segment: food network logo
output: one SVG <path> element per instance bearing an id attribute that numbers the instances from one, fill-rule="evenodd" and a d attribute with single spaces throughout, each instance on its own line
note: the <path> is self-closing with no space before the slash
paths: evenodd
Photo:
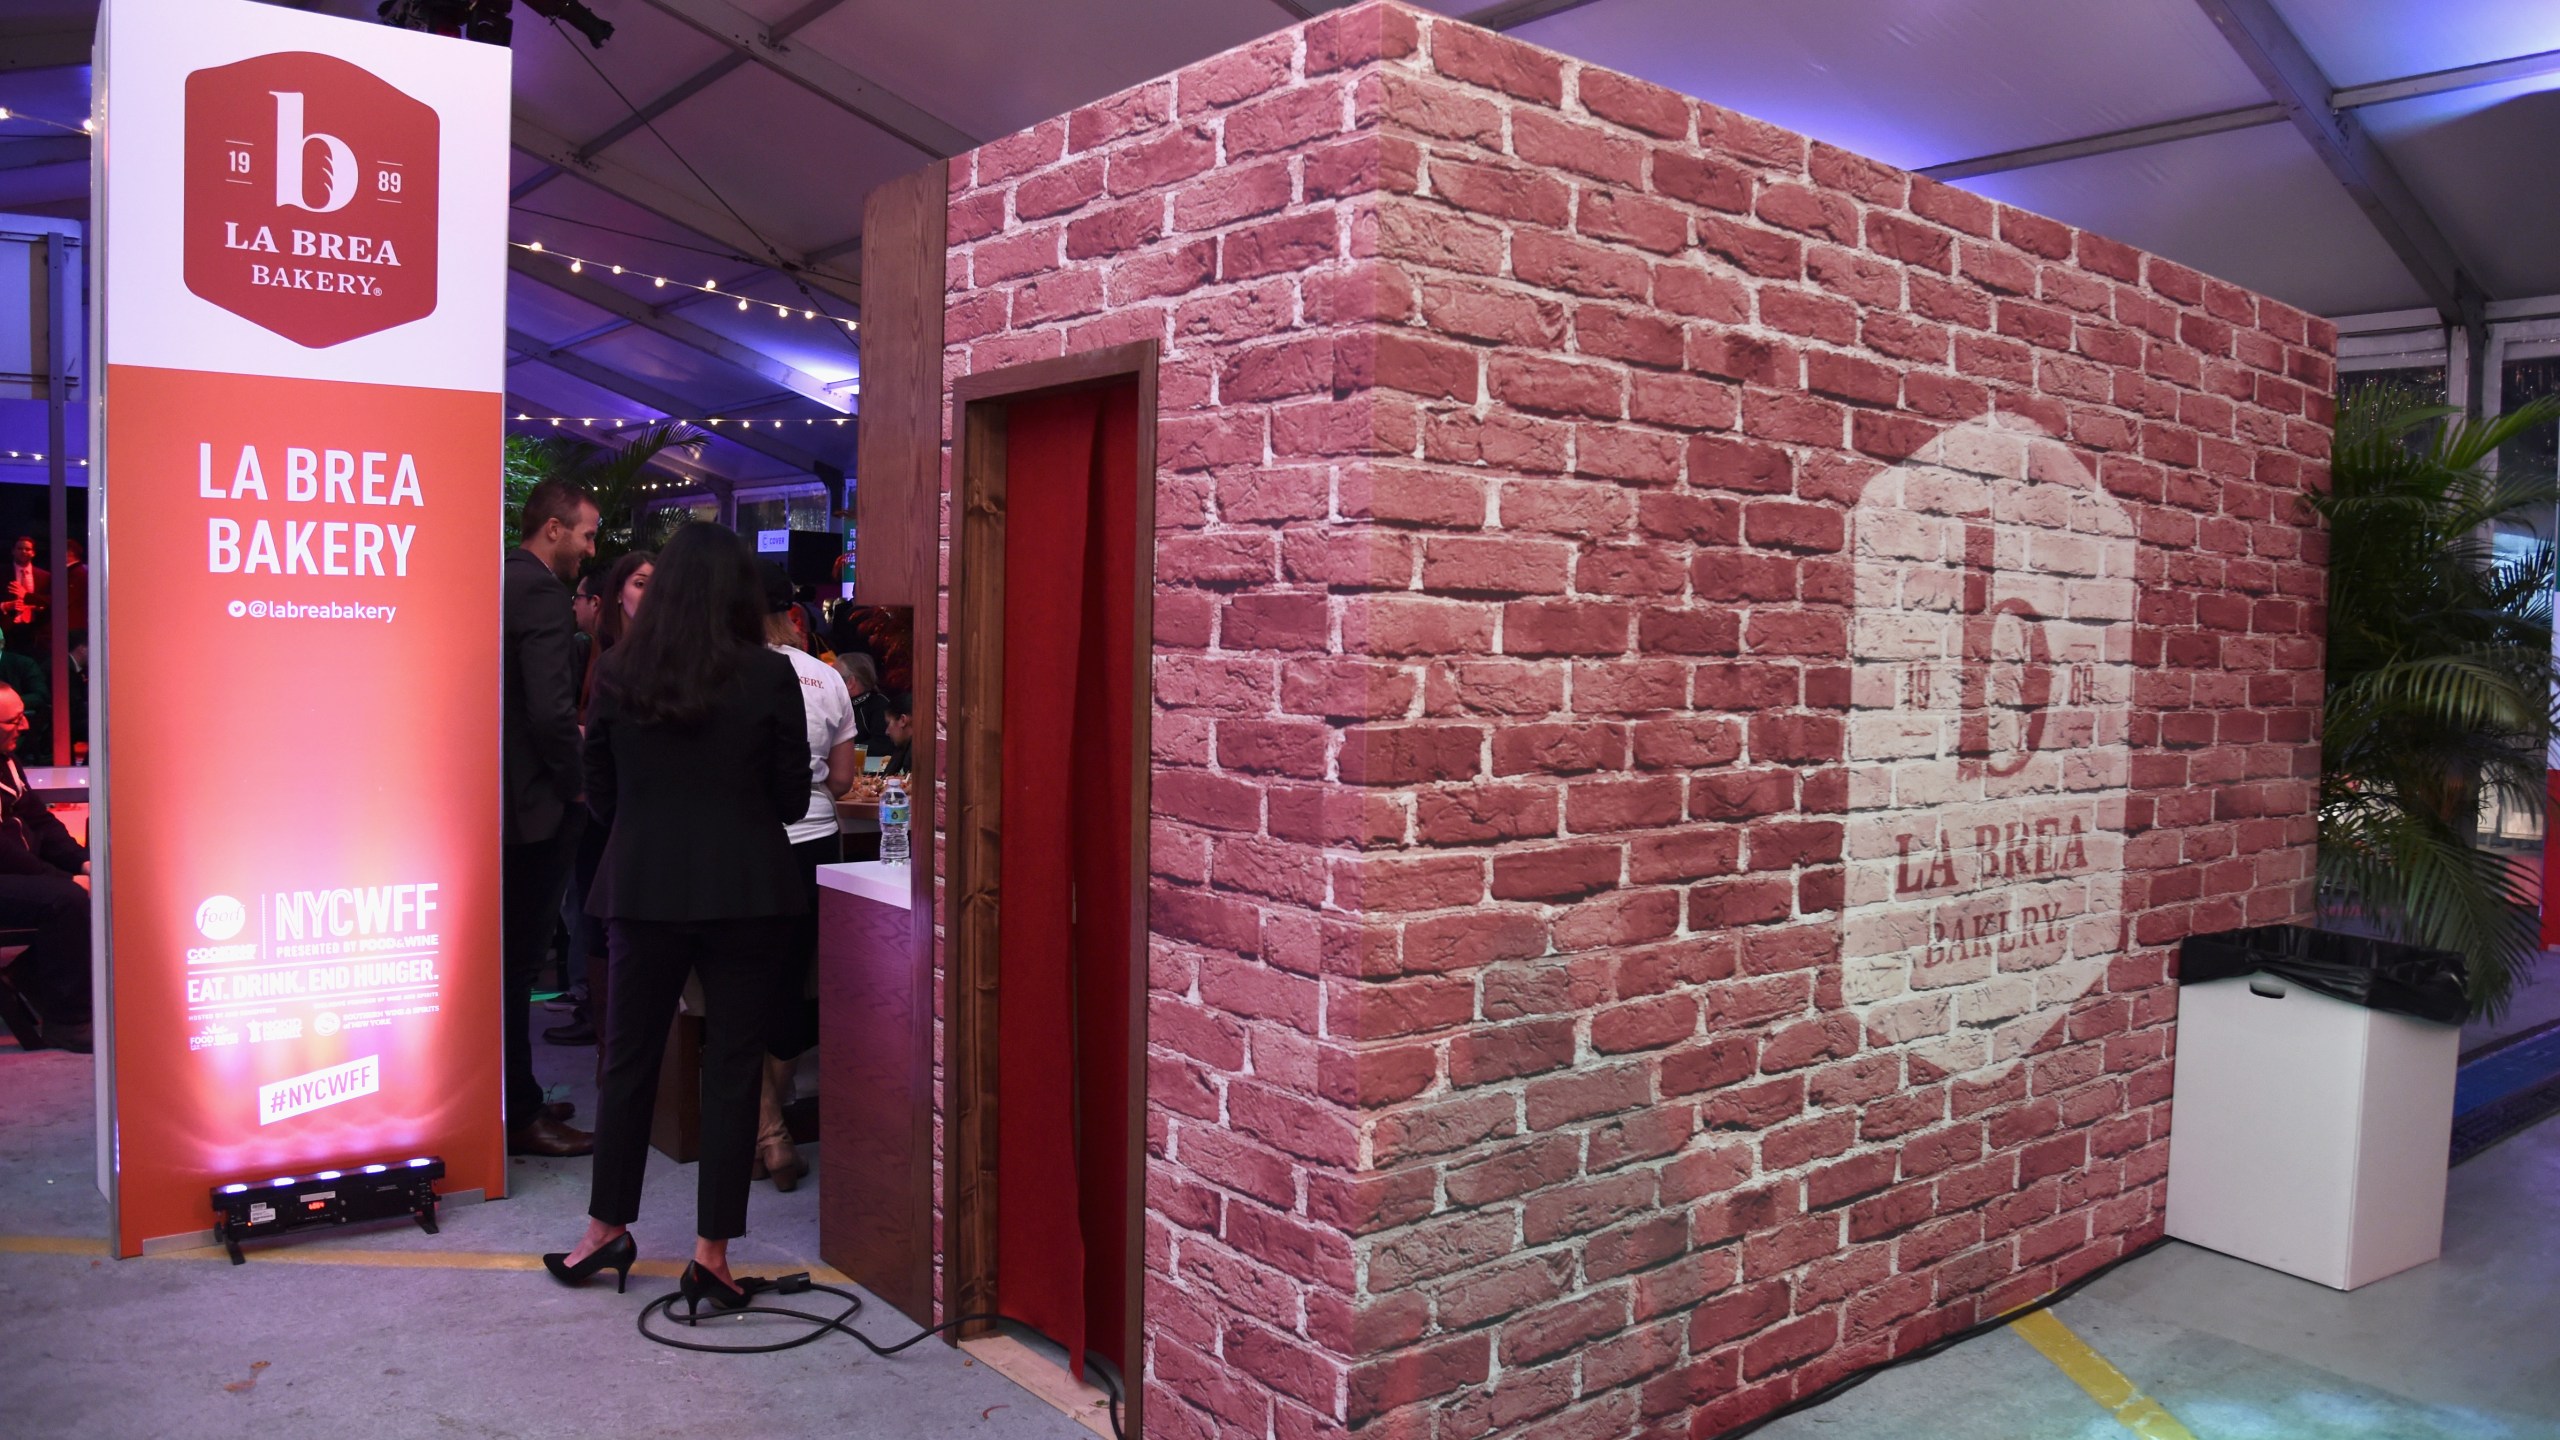
<path id="1" fill-rule="evenodd" d="M 206 939 L 217 942 L 227 941 L 239 934 L 247 918 L 246 908 L 238 899 L 225 895 L 217 895 L 204 900 L 197 908 L 194 919 L 197 929 Z"/>
<path id="2" fill-rule="evenodd" d="M 315 52 L 284 52 L 193 72 L 185 83 L 184 279 L 192 294 L 306 347 L 323 348 L 423 318 L 436 308 L 439 122 L 434 110 L 352 63 Z"/>

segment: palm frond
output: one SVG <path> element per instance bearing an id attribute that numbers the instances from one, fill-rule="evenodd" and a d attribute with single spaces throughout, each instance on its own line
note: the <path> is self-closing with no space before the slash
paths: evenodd
<path id="1" fill-rule="evenodd" d="M 2484 794 L 2530 811 L 2543 805 L 2545 756 L 2556 728 L 2550 628 L 2555 557 L 2548 526 L 2560 491 L 2551 474 L 2511 465 L 2492 473 L 2486 463 L 2519 436 L 2560 419 L 2560 399 L 2483 421 L 2382 386 L 2350 394 L 2340 411 L 2328 490 L 2310 501 L 2330 528 L 2328 685 L 2323 721 L 2319 875 L 2325 902 L 2355 912 L 2397 938 L 2466 955 L 2474 1009 L 2494 1014 L 2537 947 L 2538 918 L 2518 868 L 2477 844 L 2475 818 Z"/>
<path id="2" fill-rule="evenodd" d="M 517 534 L 524 495 L 541 479 L 555 476 L 575 480 L 595 496 L 601 518 L 598 560 L 607 562 L 632 546 L 641 489 L 649 466 L 667 451 L 699 449 L 708 437 L 678 421 L 663 421 L 638 432 L 619 445 L 606 445 L 575 436 L 507 437 L 505 455 L 507 494 L 507 533 L 511 540 Z"/>

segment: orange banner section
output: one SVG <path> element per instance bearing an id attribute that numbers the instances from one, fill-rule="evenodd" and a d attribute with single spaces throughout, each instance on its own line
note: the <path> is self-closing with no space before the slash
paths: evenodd
<path id="1" fill-rule="evenodd" d="M 210 1185 L 432 1153 L 445 1158 L 448 1189 L 504 1194 L 500 1044 L 498 663 L 501 397 L 495 394 L 109 366 L 110 587 L 104 667 L 119 1253 L 211 1226 Z"/>

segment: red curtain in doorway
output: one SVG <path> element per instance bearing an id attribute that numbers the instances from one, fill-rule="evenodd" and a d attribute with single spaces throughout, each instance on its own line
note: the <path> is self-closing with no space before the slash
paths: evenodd
<path id="1" fill-rule="evenodd" d="M 1132 667 L 1137 391 L 1127 385 L 1016 402 L 1008 407 L 998 976 L 997 1293 L 999 1310 L 1060 1342 L 1080 1377 L 1088 1349 L 1126 1370 L 1124 1277 L 1127 1264 L 1130 951 Z"/>

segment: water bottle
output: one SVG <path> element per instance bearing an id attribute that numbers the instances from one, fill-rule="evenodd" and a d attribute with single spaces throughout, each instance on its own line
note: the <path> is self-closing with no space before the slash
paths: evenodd
<path id="1" fill-rule="evenodd" d="M 886 780 L 879 808 L 879 859 L 883 864 L 904 865 L 910 861 L 910 802 L 902 777 L 892 775 Z"/>

